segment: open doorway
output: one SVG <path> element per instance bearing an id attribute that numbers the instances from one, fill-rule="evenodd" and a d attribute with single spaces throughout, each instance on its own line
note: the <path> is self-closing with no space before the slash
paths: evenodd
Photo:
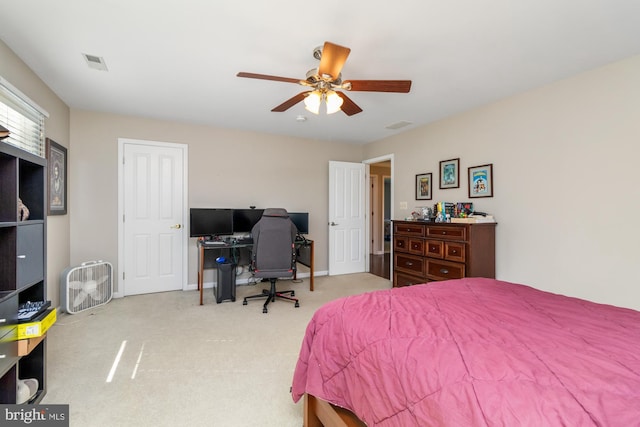
<path id="1" fill-rule="evenodd" d="M 369 172 L 370 180 L 369 215 L 370 220 L 369 237 L 369 269 L 370 273 L 390 280 L 391 272 L 391 267 L 390 263 L 391 255 L 391 230 L 392 208 L 392 162 L 391 158 L 381 158 L 368 161 L 370 168 Z"/>

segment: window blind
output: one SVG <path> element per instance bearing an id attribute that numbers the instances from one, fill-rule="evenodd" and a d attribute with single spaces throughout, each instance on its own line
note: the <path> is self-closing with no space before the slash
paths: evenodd
<path id="1" fill-rule="evenodd" d="M 45 118 L 48 114 L 4 79 L 0 76 L 0 123 L 10 131 L 10 136 L 2 141 L 44 158 L 45 156 L 45 132 L 44 128 Z"/>

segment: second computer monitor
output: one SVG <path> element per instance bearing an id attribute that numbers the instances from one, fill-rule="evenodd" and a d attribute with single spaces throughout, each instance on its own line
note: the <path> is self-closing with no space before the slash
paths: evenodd
<path id="1" fill-rule="evenodd" d="M 264 209 L 234 209 L 233 216 L 233 227 L 234 233 L 250 233 L 254 225 L 259 221 L 262 216 Z"/>
<path id="2" fill-rule="evenodd" d="M 294 224 L 298 230 L 298 234 L 309 234 L 309 212 L 288 212 L 289 217 Z"/>

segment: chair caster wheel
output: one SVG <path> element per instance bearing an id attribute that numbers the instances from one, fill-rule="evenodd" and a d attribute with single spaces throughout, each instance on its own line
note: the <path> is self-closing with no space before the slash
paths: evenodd
<path id="1" fill-rule="evenodd" d="M 298 308 L 300 306 L 299 303 L 300 302 L 295 302 L 295 303 L 294 307 Z"/>
<path id="2" fill-rule="evenodd" d="M 248 303 L 245 299 L 243 302 L 243 305 L 248 305 Z"/>
<path id="3" fill-rule="evenodd" d="M 268 313 L 268 312 L 267 308 L 263 308 L 263 313 Z"/>

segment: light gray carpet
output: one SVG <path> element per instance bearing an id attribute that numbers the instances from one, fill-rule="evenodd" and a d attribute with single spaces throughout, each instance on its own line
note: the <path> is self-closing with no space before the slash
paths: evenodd
<path id="1" fill-rule="evenodd" d="M 367 273 L 316 278 L 314 293 L 308 290 L 308 278 L 301 283 L 279 282 L 279 289 L 295 289 L 301 306 L 295 309 L 290 301 L 279 300 L 270 304 L 268 314 L 262 314 L 262 300 L 249 301 L 249 306 L 242 306 L 242 296 L 260 292 L 266 283 L 250 286 L 238 286 L 236 301 L 216 304 L 212 289 L 205 289 L 205 305 L 200 306 L 198 292 L 170 292 L 129 297 L 113 300 L 107 305 L 74 315 L 61 314 L 48 335 L 48 392 L 42 403 L 70 404 L 70 425 L 79 427 L 108 426 L 251 426 L 298 427 L 302 425 L 302 402 L 294 404 L 289 393 L 293 372 L 306 326 L 316 309 L 326 302 L 343 296 L 392 287 L 390 281 Z M 106 381 L 120 348 L 124 348 L 111 382 Z"/>

